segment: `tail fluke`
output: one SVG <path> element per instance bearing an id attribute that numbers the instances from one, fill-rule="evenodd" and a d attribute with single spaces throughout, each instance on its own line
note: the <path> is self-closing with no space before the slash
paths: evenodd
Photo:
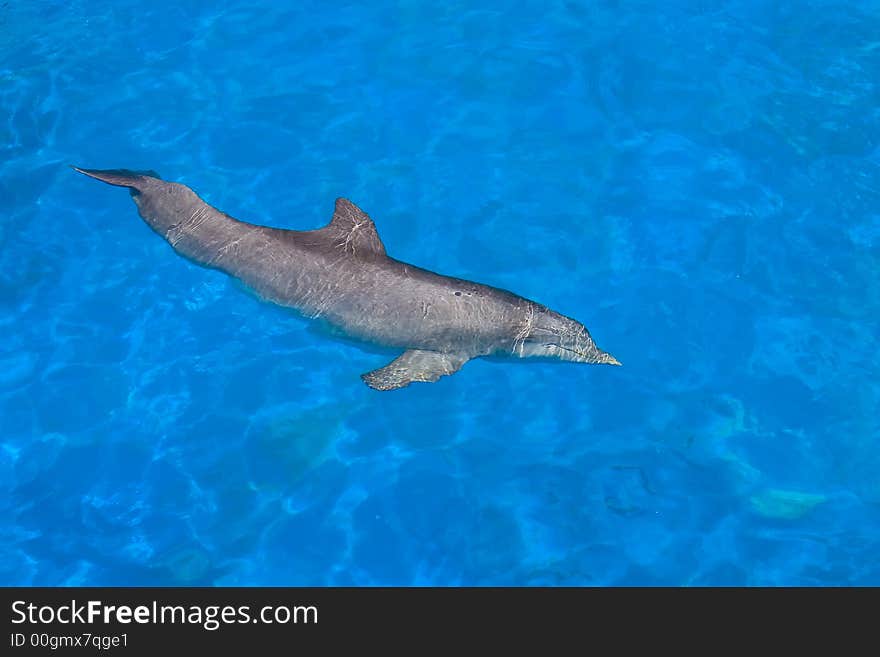
<path id="1" fill-rule="evenodd" d="M 136 194 L 146 177 L 161 178 L 158 174 L 152 171 L 135 171 L 123 169 L 98 170 L 81 168 L 72 166 L 73 169 L 78 172 L 111 185 L 125 187 L 132 189 L 132 194 Z"/>

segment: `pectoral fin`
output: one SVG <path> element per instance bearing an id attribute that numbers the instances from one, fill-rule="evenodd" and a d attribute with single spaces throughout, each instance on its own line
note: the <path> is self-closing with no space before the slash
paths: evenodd
<path id="1" fill-rule="evenodd" d="M 441 376 L 455 374 L 469 358 L 460 354 L 418 350 L 408 350 L 399 357 L 384 367 L 361 375 L 365 383 L 373 389 L 384 391 L 405 387 L 414 381 L 429 382 L 436 382 Z"/>

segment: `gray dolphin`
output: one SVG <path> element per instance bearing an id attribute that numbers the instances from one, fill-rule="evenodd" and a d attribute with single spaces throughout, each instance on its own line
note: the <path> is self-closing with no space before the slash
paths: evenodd
<path id="1" fill-rule="evenodd" d="M 311 318 L 321 318 L 357 339 L 405 351 L 388 365 L 361 375 L 367 385 L 380 391 L 401 388 L 414 381 L 435 382 L 442 376 L 454 374 L 471 358 L 505 354 L 520 357 L 547 357 L 576 362 L 621 365 L 614 357 L 598 348 L 583 324 L 508 291 L 434 273 L 389 257 L 370 217 L 350 201 L 339 197 L 331 223 L 318 230 L 300 231 L 278 229 L 239 221 L 202 201 L 187 185 L 161 180 L 156 173 L 121 170 L 90 170 L 73 167 L 76 171 L 109 184 L 128 188 L 143 220 L 180 254 L 200 265 L 220 270 L 242 281 L 264 299 L 294 309 Z"/>

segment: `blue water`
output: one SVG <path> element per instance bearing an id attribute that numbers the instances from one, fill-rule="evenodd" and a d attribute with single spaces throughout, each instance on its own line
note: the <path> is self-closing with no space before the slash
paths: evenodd
<path id="1" fill-rule="evenodd" d="M 323 2 L 63 2 L 2 2 L 0 17 L 0 585 L 706 584 L 797 585 L 880 584 L 880 5 L 876 2 L 525 2 L 521 3 Z M 357 377 L 396 356 L 343 343 L 180 258 L 141 222 L 127 193 L 74 174 L 68 166 L 148 168 L 191 186 L 211 203 L 244 220 L 305 230 L 328 222 L 336 196 L 347 196 L 373 215 L 389 254 L 427 268 L 513 290 L 584 322 L 625 367 L 474 360 L 453 377 L 387 394 L 370 391 Z"/>

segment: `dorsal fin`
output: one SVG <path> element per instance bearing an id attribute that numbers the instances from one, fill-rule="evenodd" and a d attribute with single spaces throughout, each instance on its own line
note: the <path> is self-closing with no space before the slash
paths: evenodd
<path id="1" fill-rule="evenodd" d="M 380 255 L 385 255 L 385 248 L 378 234 L 374 223 L 370 217 L 352 202 L 343 198 L 337 198 L 334 214 L 330 224 L 322 230 L 331 234 L 339 247 L 353 254 L 368 252 Z"/>

